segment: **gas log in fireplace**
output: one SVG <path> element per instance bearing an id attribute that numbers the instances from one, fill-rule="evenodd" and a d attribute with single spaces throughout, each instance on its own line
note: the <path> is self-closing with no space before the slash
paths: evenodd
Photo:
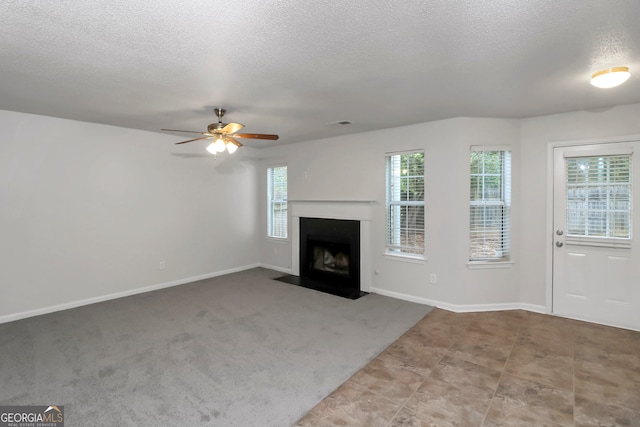
<path id="1" fill-rule="evenodd" d="M 328 293 L 352 299 L 356 299 L 367 294 L 360 290 L 360 222 L 356 220 L 348 220 L 300 217 L 300 277 L 292 276 L 284 281 Z"/>

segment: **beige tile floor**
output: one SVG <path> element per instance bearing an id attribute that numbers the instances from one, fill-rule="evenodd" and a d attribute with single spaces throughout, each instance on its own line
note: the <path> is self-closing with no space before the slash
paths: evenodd
<path id="1" fill-rule="evenodd" d="M 403 426 L 537 426 L 640 426 L 640 332 L 636 332 L 523 311 L 512 311 L 458 314 L 434 308 L 427 316 L 302 418 L 296 425 L 317 427 L 338 426 L 396 427 Z"/>

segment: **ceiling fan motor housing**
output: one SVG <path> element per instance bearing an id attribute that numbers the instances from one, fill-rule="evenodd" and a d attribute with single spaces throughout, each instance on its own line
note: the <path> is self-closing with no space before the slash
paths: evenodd
<path id="1" fill-rule="evenodd" d="M 213 123 L 208 125 L 207 129 L 208 133 L 219 133 L 219 131 L 223 129 L 223 128 L 228 124 L 219 122 L 217 123 Z"/>

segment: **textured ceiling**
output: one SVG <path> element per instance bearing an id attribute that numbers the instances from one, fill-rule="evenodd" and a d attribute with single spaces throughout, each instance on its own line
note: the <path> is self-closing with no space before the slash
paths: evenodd
<path id="1" fill-rule="evenodd" d="M 129 0 L 3 0 L 0 4 L 0 109 L 18 111 L 153 131 L 166 127 L 204 131 L 207 124 L 215 121 L 212 108 L 219 105 L 227 109 L 227 120 L 246 124 L 245 132 L 278 133 L 282 144 L 460 116 L 517 118 L 640 102 L 640 0 L 538 0 L 534 1 L 512 0 L 404 0 L 294 0 L 159 1 Z M 633 78 L 619 88 L 604 90 L 593 88 L 588 82 L 591 73 L 607 66 L 629 65 Z M 275 142 L 249 141 L 248 146 L 271 146 Z M 340 120 L 351 120 L 352 126 L 325 125 Z"/>

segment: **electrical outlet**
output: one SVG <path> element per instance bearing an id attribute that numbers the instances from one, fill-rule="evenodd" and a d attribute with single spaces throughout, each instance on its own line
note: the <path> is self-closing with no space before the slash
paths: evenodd
<path id="1" fill-rule="evenodd" d="M 437 275 L 435 273 L 431 273 L 430 276 L 430 283 L 433 284 L 437 284 Z"/>
<path id="2" fill-rule="evenodd" d="M 165 270 L 166 265 L 164 260 L 163 260 L 159 262 L 159 270 Z"/>

